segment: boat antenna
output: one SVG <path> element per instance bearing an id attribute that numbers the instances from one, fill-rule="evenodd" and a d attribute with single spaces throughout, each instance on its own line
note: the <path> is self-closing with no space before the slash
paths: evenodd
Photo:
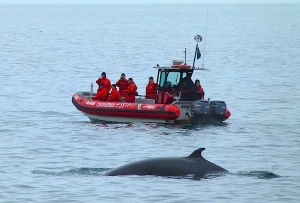
<path id="1" fill-rule="evenodd" d="M 204 64 L 205 52 L 205 48 L 206 36 L 207 26 L 208 12 L 208 7 L 207 9 L 206 22 L 205 33 L 204 40 L 204 44 L 203 57 L 203 62 L 202 67 L 204 70 Z"/>
<path id="2" fill-rule="evenodd" d="M 184 65 L 186 65 L 186 52 L 187 48 L 185 46 L 184 54 L 185 52 L 185 60 Z"/>
<path id="3" fill-rule="evenodd" d="M 198 45 L 198 43 L 202 41 L 202 39 L 201 35 L 196 35 L 194 38 L 197 43 L 195 51 L 193 65 L 193 70 L 195 67 L 195 65 L 196 55 L 198 60 L 201 56 Z"/>

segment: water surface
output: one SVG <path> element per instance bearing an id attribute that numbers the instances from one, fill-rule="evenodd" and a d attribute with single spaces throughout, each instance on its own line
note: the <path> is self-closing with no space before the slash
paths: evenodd
<path id="1" fill-rule="evenodd" d="M 300 102 L 299 66 L 300 40 L 300 9 L 299 5 L 175 5 L 145 6 L 141 5 L 105 6 L 2 6 L 0 14 L 0 52 L 2 89 L 0 96 L 1 126 L 0 161 L 1 165 L 0 196 L 2 202 L 198 202 L 298 202 L 300 186 L 299 161 Z M 200 44 L 202 58 L 196 62 L 196 66 L 202 67 L 203 59 L 206 70 L 196 72 L 192 79 L 200 79 L 207 96 L 212 99 L 225 101 L 233 115 L 224 125 L 188 126 L 149 124 L 124 124 L 90 123 L 88 119 L 75 109 L 71 102 L 71 96 L 78 91 L 89 91 L 89 86 L 105 71 L 112 82 L 116 82 L 122 72 L 135 80 L 140 94 L 144 94 L 149 75 L 156 77 L 155 64 L 170 65 L 172 59 L 184 57 L 183 50 L 187 47 L 188 62 L 192 63 L 195 44 L 193 36 L 201 33 L 205 42 Z M 168 178 L 147 176 L 107 177 L 101 174 L 106 170 L 133 161 L 148 158 L 166 156 L 186 156 L 199 147 L 206 147 L 203 157 L 227 169 L 231 173 L 219 177 L 196 180 L 188 178 Z"/>

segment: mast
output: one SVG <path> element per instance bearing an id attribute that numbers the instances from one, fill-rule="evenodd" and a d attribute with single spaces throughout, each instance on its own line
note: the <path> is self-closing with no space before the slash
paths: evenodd
<path id="1" fill-rule="evenodd" d="M 198 43 L 202 41 L 202 39 L 201 35 L 196 35 L 194 38 L 197 43 L 195 50 L 194 59 L 193 64 L 193 68 L 192 66 L 193 70 L 195 67 L 195 65 L 196 55 L 198 60 L 198 58 L 197 53 L 199 49 Z M 200 51 L 199 52 L 200 54 Z"/>

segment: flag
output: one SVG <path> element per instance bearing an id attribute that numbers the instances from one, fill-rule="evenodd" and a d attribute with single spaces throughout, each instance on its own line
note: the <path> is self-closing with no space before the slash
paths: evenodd
<path id="1" fill-rule="evenodd" d="M 196 49 L 197 56 L 197 60 L 201 58 L 201 55 L 198 45 Z"/>

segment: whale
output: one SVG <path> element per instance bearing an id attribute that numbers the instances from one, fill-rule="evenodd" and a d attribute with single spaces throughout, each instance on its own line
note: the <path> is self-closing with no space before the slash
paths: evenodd
<path id="1" fill-rule="evenodd" d="M 203 177 L 208 174 L 225 173 L 229 171 L 203 158 L 201 153 L 206 149 L 204 148 L 199 148 L 186 157 L 167 157 L 151 158 L 133 162 L 118 167 L 107 171 L 105 175 L 110 176 L 133 175 L 137 175 L 141 176 L 145 175 L 160 176 L 167 176 L 171 177 L 176 176 L 181 176 L 194 175 L 198 177 Z"/>

